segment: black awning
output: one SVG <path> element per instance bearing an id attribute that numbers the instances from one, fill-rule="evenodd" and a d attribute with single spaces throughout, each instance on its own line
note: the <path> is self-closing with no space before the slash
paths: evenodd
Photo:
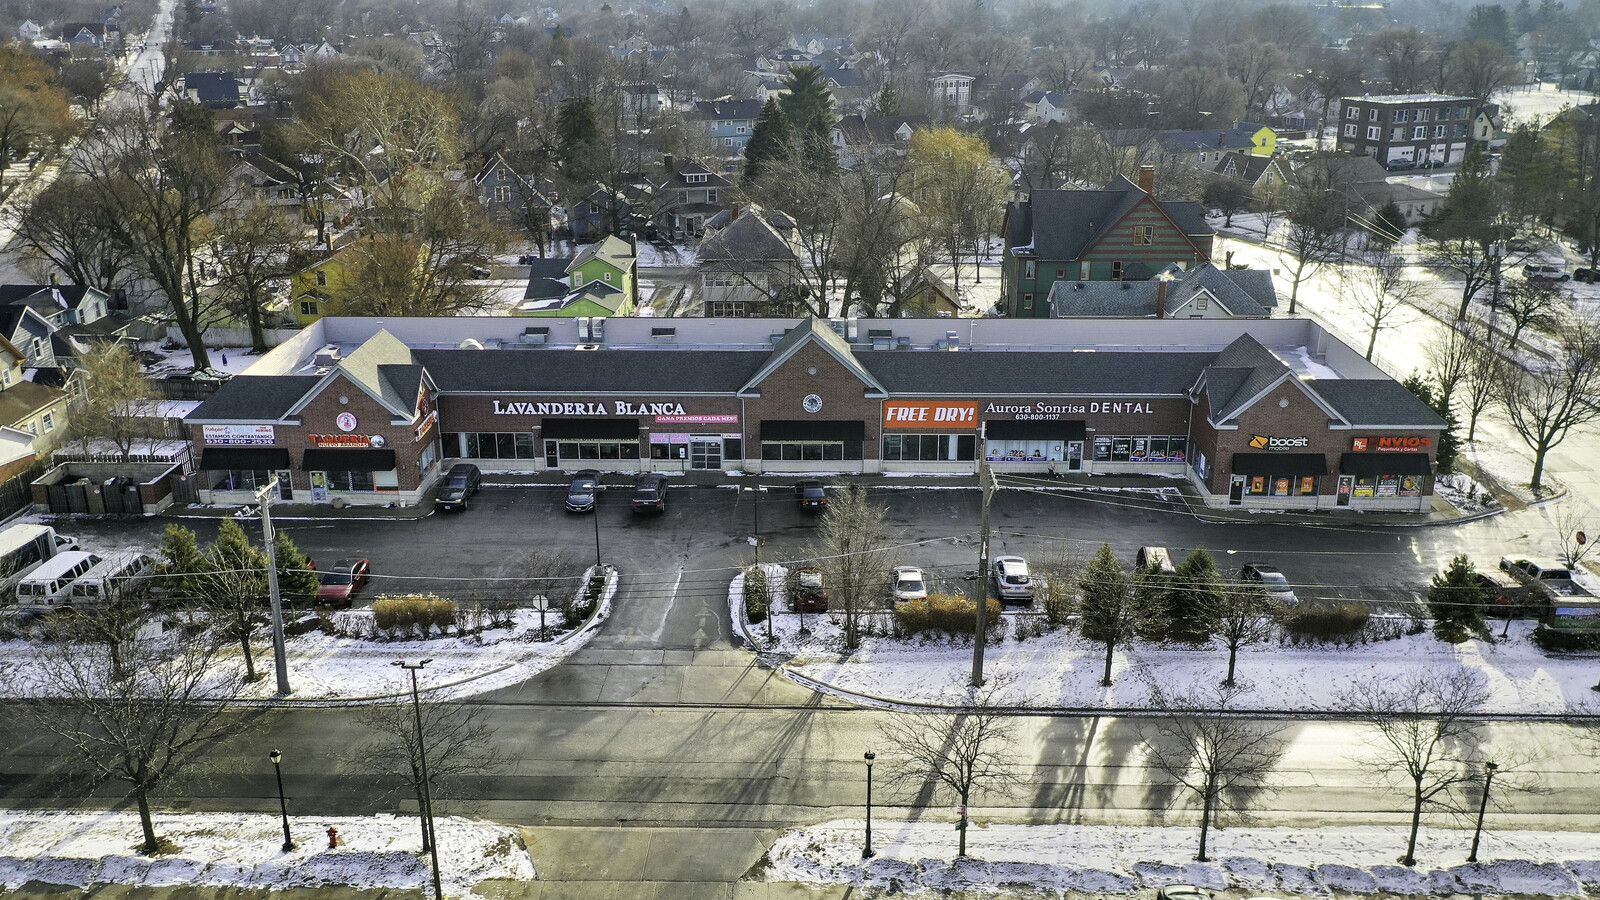
<path id="1" fill-rule="evenodd" d="M 626 418 L 599 418 L 591 419 L 569 418 L 542 418 L 541 423 L 541 437 L 549 439 L 637 439 L 639 432 L 638 419 Z"/>
<path id="2" fill-rule="evenodd" d="M 1233 475 L 1254 476 L 1321 476 L 1327 474 L 1326 457 L 1321 453 L 1235 453 L 1232 462 Z"/>
<path id="3" fill-rule="evenodd" d="M 1429 475 L 1432 470 L 1428 454 L 1424 452 L 1348 452 L 1341 455 L 1339 474 L 1361 477 L 1415 475 Z"/>
<path id="4" fill-rule="evenodd" d="M 395 451 L 391 449 L 347 449 L 314 448 L 304 451 L 302 471 L 364 471 L 368 472 L 389 471 L 396 469 Z"/>
<path id="5" fill-rule="evenodd" d="M 860 420 L 765 420 L 760 424 L 760 441 L 865 441 L 865 423 Z"/>
<path id="6" fill-rule="evenodd" d="M 987 420 L 985 424 L 985 435 L 987 440 L 1055 440 L 1082 441 L 1086 439 L 1086 426 L 1084 420 L 1059 420 L 1049 421 L 1027 420 Z"/>
<path id="7" fill-rule="evenodd" d="M 208 447 L 202 447 L 199 470 L 284 470 L 290 468 L 290 456 L 288 448 L 276 447 Z"/>

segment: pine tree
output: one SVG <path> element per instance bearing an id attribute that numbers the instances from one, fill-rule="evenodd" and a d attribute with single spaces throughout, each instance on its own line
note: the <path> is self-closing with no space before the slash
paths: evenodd
<path id="1" fill-rule="evenodd" d="M 870 111 L 875 115 L 887 117 L 899 115 L 899 102 L 897 92 L 891 83 L 885 82 L 878 93 L 873 97 L 869 104 Z"/>
<path id="2" fill-rule="evenodd" d="M 779 99 L 779 104 L 798 136 L 818 138 L 826 141 L 831 138 L 831 132 L 836 120 L 833 111 L 833 97 L 823 78 L 822 68 L 807 65 L 794 67 L 782 82 L 789 91 Z"/>
<path id="3" fill-rule="evenodd" d="M 598 159 L 602 146 L 602 138 L 596 110 L 592 100 L 586 96 L 566 98 L 560 105 L 556 122 L 558 158 L 564 177 L 579 185 L 594 181 L 600 170 Z"/>
<path id="4" fill-rule="evenodd" d="M 1458 643 L 1474 635 L 1487 635 L 1484 617 L 1485 591 L 1477 582 L 1474 566 L 1466 554 L 1457 554 L 1444 571 L 1433 576 L 1426 602 L 1434 621 L 1433 630 L 1436 637 L 1447 642 Z"/>
<path id="5" fill-rule="evenodd" d="M 1104 671 L 1101 684 L 1108 686 L 1112 683 L 1111 673 L 1115 647 L 1130 639 L 1137 617 L 1137 608 L 1128 576 L 1108 544 L 1103 544 L 1078 577 L 1081 600 L 1080 615 L 1082 631 L 1086 638 L 1106 644 Z"/>
<path id="6" fill-rule="evenodd" d="M 793 140 L 793 131 L 787 117 L 775 98 L 769 98 L 764 105 L 753 127 L 750 139 L 745 148 L 744 178 L 747 183 L 756 181 L 763 174 L 764 166 L 772 160 L 780 158 L 790 151 Z"/>
<path id="7" fill-rule="evenodd" d="M 311 561 L 284 532 L 279 532 L 276 537 L 275 548 L 280 594 L 285 600 L 314 600 L 320 583 Z"/>
<path id="8" fill-rule="evenodd" d="M 158 549 L 160 558 L 158 587 L 163 595 L 179 602 L 189 599 L 192 588 L 192 576 L 203 569 L 205 563 L 198 544 L 197 534 L 191 529 L 176 525 L 169 525 Z"/>
<path id="9" fill-rule="evenodd" d="M 1410 392 L 1445 420 L 1447 426 L 1440 432 L 1435 450 L 1435 457 L 1439 471 L 1445 473 L 1453 471 L 1453 463 L 1459 454 L 1461 439 L 1458 433 L 1458 419 L 1430 378 L 1420 373 L 1415 373 L 1402 383 Z"/>
<path id="10" fill-rule="evenodd" d="M 1216 625 L 1216 612 L 1223 588 L 1213 557 L 1204 549 L 1197 549 L 1189 554 L 1177 568 L 1171 582 L 1172 586 L 1165 599 L 1171 638 L 1193 644 L 1203 644 L 1211 639 Z"/>

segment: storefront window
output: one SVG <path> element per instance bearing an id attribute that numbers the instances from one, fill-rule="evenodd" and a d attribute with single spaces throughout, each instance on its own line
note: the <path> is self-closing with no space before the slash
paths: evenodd
<path id="1" fill-rule="evenodd" d="M 1130 460 L 1131 439 L 1127 437 L 1113 436 L 1112 441 L 1112 453 L 1111 460 L 1114 462 L 1124 462 Z"/>
<path id="2" fill-rule="evenodd" d="M 364 491 L 368 492 L 376 490 L 376 484 L 373 472 L 367 471 L 327 471 L 328 488 L 332 491 L 346 491 L 351 492 Z"/>
<path id="3" fill-rule="evenodd" d="M 460 435 L 446 435 L 446 448 L 453 448 L 452 438 L 465 445 L 465 457 L 480 459 L 537 459 L 535 443 L 532 433 L 465 433 Z"/>
<path id="4" fill-rule="evenodd" d="M 1109 436 L 1096 436 L 1094 442 L 1094 452 L 1093 459 L 1097 462 L 1107 462 L 1111 461 L 1112 448 L 1112 438 Z"/>
<path id="5" fill-rule="evenodd" d="M 884 436 L 883 460 L 889 461 L 975 461 L 976 436 L 972 435 L 926 434 L 888 434 Z"/>
<path id="6" fill-rule="evenodd" d="M 862 443 L 854 441 L 842 442 L 838 441 L 826 442 L 789 442 L 763 441 L 761 445 L 762 449 L 762 459 L 767 461 L 818 462 L 826 460 L 862 460 Z"/>
<path id="7" fill-rule="evenodd" d="M 209 475 L 209 489 L 215 491 L 253 491 L 269 483 L 271 472 L 256 470 L 210 470 Z"/>
<path id="8" fill-rule="evenodd" d="M 1093 444 L 1093 460 L 1097 462 L 1182 462 L 1186 460 L 1186 438 L 1182 436 L 1150 435 L 1096 435 Z"/>
<path id="9" fill-rule="evenodd" d="M 566 460 L 635 460 L 639 458 L 639 448 L 636 440 L 626 441 L 560 441 L 557 446 L 560 458 Z"/>

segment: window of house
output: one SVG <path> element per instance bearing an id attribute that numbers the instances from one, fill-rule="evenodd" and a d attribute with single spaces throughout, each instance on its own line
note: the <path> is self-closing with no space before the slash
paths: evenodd
<path id="1" fill-rule="evenodd" d="M 1413 128 L 1413 140 L 1420 140 L 1425 139 L 1427 131 L 1427 126 L 1417 126 Z"/>
<path id="2" fill-rule="evenodd" d="M 1133 231 L 1135 245 L 1153 245 L 1153 236 L 1154 230 L 1153 226 L 1134 226 Z"/>
<path id="3" fill-rule="evenodd" d="M 1374 108 L 1369 111 L 1369 119 L 1372 121 L 1380 121 L 1380 110 Z"/>
<path id="4" fill-rule="evenodd" d="M 1391 130 L 1391 141 L 1400 141 L 1404 139 L 1405 129 L 1402 127 L 1398 127 Z"/>
<path id="5" fill-rule="evenodd" d="M 326 272 L 318 271 L 316 274 L 316 283 L 320 286 L 326 286 L 328 282 Z"/>
<path id="6" fill-rule="evenodd" d="M 38 338 L 34 338 L 32 341 L 32 348 L 31 357 L 36 358 L 36 359 L 42 356 L 43 350 L 43 345 L 42 340 Z"/>
<path id="7" fill-rule="evenodd" d="M 1441 125 L 1435 125 L 1433 128 L 1433 138 L 1440 138 L 1445 137 L 1447 129 L 1451 126 Z"/>
<path id="8" fill-rule="evenodd" d="M 603 280 L 607 283 L 611 282 L 612 278 L 612 273 L 608 272 L 603 273 Z"/>
<path id="9" fill-rule="evenodd" d="M 1433 110 L 1429 109 L 1419 109 L 1416 121 L 1421 122 L 1430 122 L 1433 118 Z"/>
<path id="10" fill-rule="evenodd" d="M 1023 293 L 1021 296 L 1021 308 L 1024 310 L 1032 310 L 1034 303 L 1034 293 Z"/>
<path id="11" fill-rule="evenodd" d="M 1206 310 L 1208 305 L 1208 294 L 1202 293 L 1196 296 L 1196 308 L 1202 311 Z"/>
<path id="12" fill-rule="evenodd" d="M 8 387 L 11 383 L 11 371 L 8 367 L 4 369 L 0 369 L 0 383 Z"/>
<path id="13" fill-rule="evenodd" d="M 1403 123 L 1409 120 L 1408 119 L 1409 111 L 1405 110 L 1395 110 L 1393 120 L 1396 123 Z"/>
<path id="14" fill-rule="evenodd" d="M 1344 136 L 1347 137 L 1353 138 L 1357 136 L 1357 126 L 1354 124 L 1346 124 L 1343 130 Z"/>
<path id="15" fill-rule="evenodd" d="M 1376 141 L 1381 139 L 1381 129 L 1376 126 L 1371 126 L 1367 128 L 1366 136 L 1367 140 Z"/>
<path id="16" fill-rule="evenodd" d="M 1055 268 L 1055 279 L 1065 279 L 1067 276 L 1067 270 L 1064 268 Z"/>
<path id="17" fill-rule="evenodd" d="M 503 203 L 511 202 L 511 185 L 496 185 L 494 193 L 494 198 L 496 202 Z"/>
<path id="18" fill-rule="evenodd" d="M 37 420 L 30 420 L 27 425 L 27 429 L 30 435 L 37 436 L 39 435 Z"/>
<path id="19" fill-rule="evenodd" d="M 739 126 L 735 129 L 737 134 L 743 134 L 747 133 L 747 128 L 743 126 Z"/>
<path id="20" fill-rule="evenodd" d="M 54 412 L 45 412 L 41 418 L 43 429 L 47 433 L 54 430 L 55 426 Z"/>
<path id="21" fill-rule="evenodd" d="M 319 302 L 312 300 L 302 300 L 299 305 L 299 311 L 301 316 L 315 316 L 319 315 Z"/>
<path id="22" fill-rule="evenodd" d="M 1111 264 L 1111 280 L 1116 281 L 1122 281 L 1124 274 L 1124 268 L 1125 264 L 1121 261 L 1113 261 Z"/>
<path id="23" fill-rule="evenodd" d="M 678 203 L 688 203 L 688 192 L 685 190 L 680 190 L 678 193 Z"/>
<path id="24" fill-rule="evenodd" d="M 713 188 L 707 189 L 707 198 L 706 202 L 710 203 L 714 203 L 718 202 L 718 194 L 717 189 Z"/>
<path id="25" fill-rule="evenodd" d="M 685 175 L 685 182 L 692 184 L 705 183 L 708 179 L 708 175 L 704 174 L 696 174 L 693 173 Z"/>
<path id="26" fill-rule="evenodd" d="M 1036 261 L 1032 260 L 1028 260 L 1024 262 L 1023 277 L 1029 279 L 1036 278 Z"/>
<path id="27" fill-rule="evenodd" d="M 730 147 L 734 146 L 734 138 L 724 138 L 724 144 L 726 147 Z"/>

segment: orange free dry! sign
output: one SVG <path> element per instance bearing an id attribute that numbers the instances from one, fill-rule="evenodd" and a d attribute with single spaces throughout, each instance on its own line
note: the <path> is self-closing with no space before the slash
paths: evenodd
<path id="1" fill-rule="evenodd" d="M 882 427 L 886 429 L 976 429 L 978 403 L 974 401 L 889 401 L 884 404 Z"/>

